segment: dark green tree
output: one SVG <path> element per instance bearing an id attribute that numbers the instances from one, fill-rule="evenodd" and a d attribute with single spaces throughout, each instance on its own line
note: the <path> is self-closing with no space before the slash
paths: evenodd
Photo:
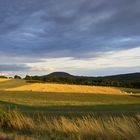
<path id="1" fill-rule="evenodd" d="M 15 75 L 14 78 L 15 79 L 22 79 L 19 75 Z"/>

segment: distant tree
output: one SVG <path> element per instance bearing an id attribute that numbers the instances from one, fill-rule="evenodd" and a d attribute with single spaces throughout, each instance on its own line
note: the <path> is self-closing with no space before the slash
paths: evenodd
<path id="1" fill-rule="evenodd" d="M 24 79 L 27 80 L 32 80 L 32 76 L 26 75 Z"/>
<path id="2" fill-rule="evenodd" d="M 5 76 L 0 76 L 0 78 L 8 78 Z"/>
<path id="3" fill-rule="evenodd" d="M 14 78 L 15 79 L 22 79 L 19 75 L 15 75 Z"/>

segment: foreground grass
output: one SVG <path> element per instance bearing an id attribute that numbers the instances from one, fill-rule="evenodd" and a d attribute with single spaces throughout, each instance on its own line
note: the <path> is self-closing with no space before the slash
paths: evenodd
<path id="1" fill-rule="evenodd" d="M 101 117 L 87 115 L 79 118 L 79 117 L 68 118 L 63 116 L 55 117 L 47 117 L 44 115 L 38 115 L 30 117 L 22 114 L 20 112 L 14 111 L 9 111 L 2 114 L 1 113 L 0 120 L 0 125 L 1 133 L 3 138 L 6 137 L 12 140 L 16 139 L 19 140 L 73 140 L 106 140 L 139 140 L 140 136 L 140 114 L 136 114 L 132 116 L 127 116 L 123 115 L 119 116 L 107 116 Z"/>

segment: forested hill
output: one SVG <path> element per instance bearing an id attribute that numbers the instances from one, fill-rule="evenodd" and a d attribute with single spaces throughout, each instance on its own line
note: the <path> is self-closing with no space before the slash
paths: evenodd
<path id="1" fill-rule="evenodd" d="M 28 75 L 24 78 L 29 82 L 49 82 L 60 83 L 71 84 L 88 85 L 108 86 L 124 87 L 133 88 L 140 88 L 140 73 L 123 74 L 119 75 L 108 76 L 100 77 L 92 77 L 80 76 L 76 76 L 69 74 L 65 72 L 55 72 L 50 74 L 41 76 L 28 76 Z"/>
<path id="2" fill-rule="evenodd" d="M 103 78 L 114 80 L 122 80 L 120 81 L 127 80 L 134 80 L 135 81 L 140 80 L 140 73 L 131 73 L 129 74 L 123 74 L 110 76 L 106 76 Z"/>
<path id="3" fill-rule="evenodd" d="M 70 74 L 65 72 L 55 72 L 51 73 L 45 76 L 49 77 L 47 76 L 51 77 L 49 76 L 58 77 L 67 77 L 74 76 Z"/>

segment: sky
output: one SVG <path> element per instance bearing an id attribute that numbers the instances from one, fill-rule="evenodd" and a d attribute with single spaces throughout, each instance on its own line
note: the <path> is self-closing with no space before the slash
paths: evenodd
<path id="1" fill-rule="evenodd" d="M 5 75 L 10 76 L 18 74 L 23 76 L 27 74 L 34 75 L 44 75 L 56 71 L 64 71 L 76 75 L 96 76 L 111 75 L 125 73 L 140 72 L 140 0 L 11 0 L 0 0 L 0 75 Z"/>

